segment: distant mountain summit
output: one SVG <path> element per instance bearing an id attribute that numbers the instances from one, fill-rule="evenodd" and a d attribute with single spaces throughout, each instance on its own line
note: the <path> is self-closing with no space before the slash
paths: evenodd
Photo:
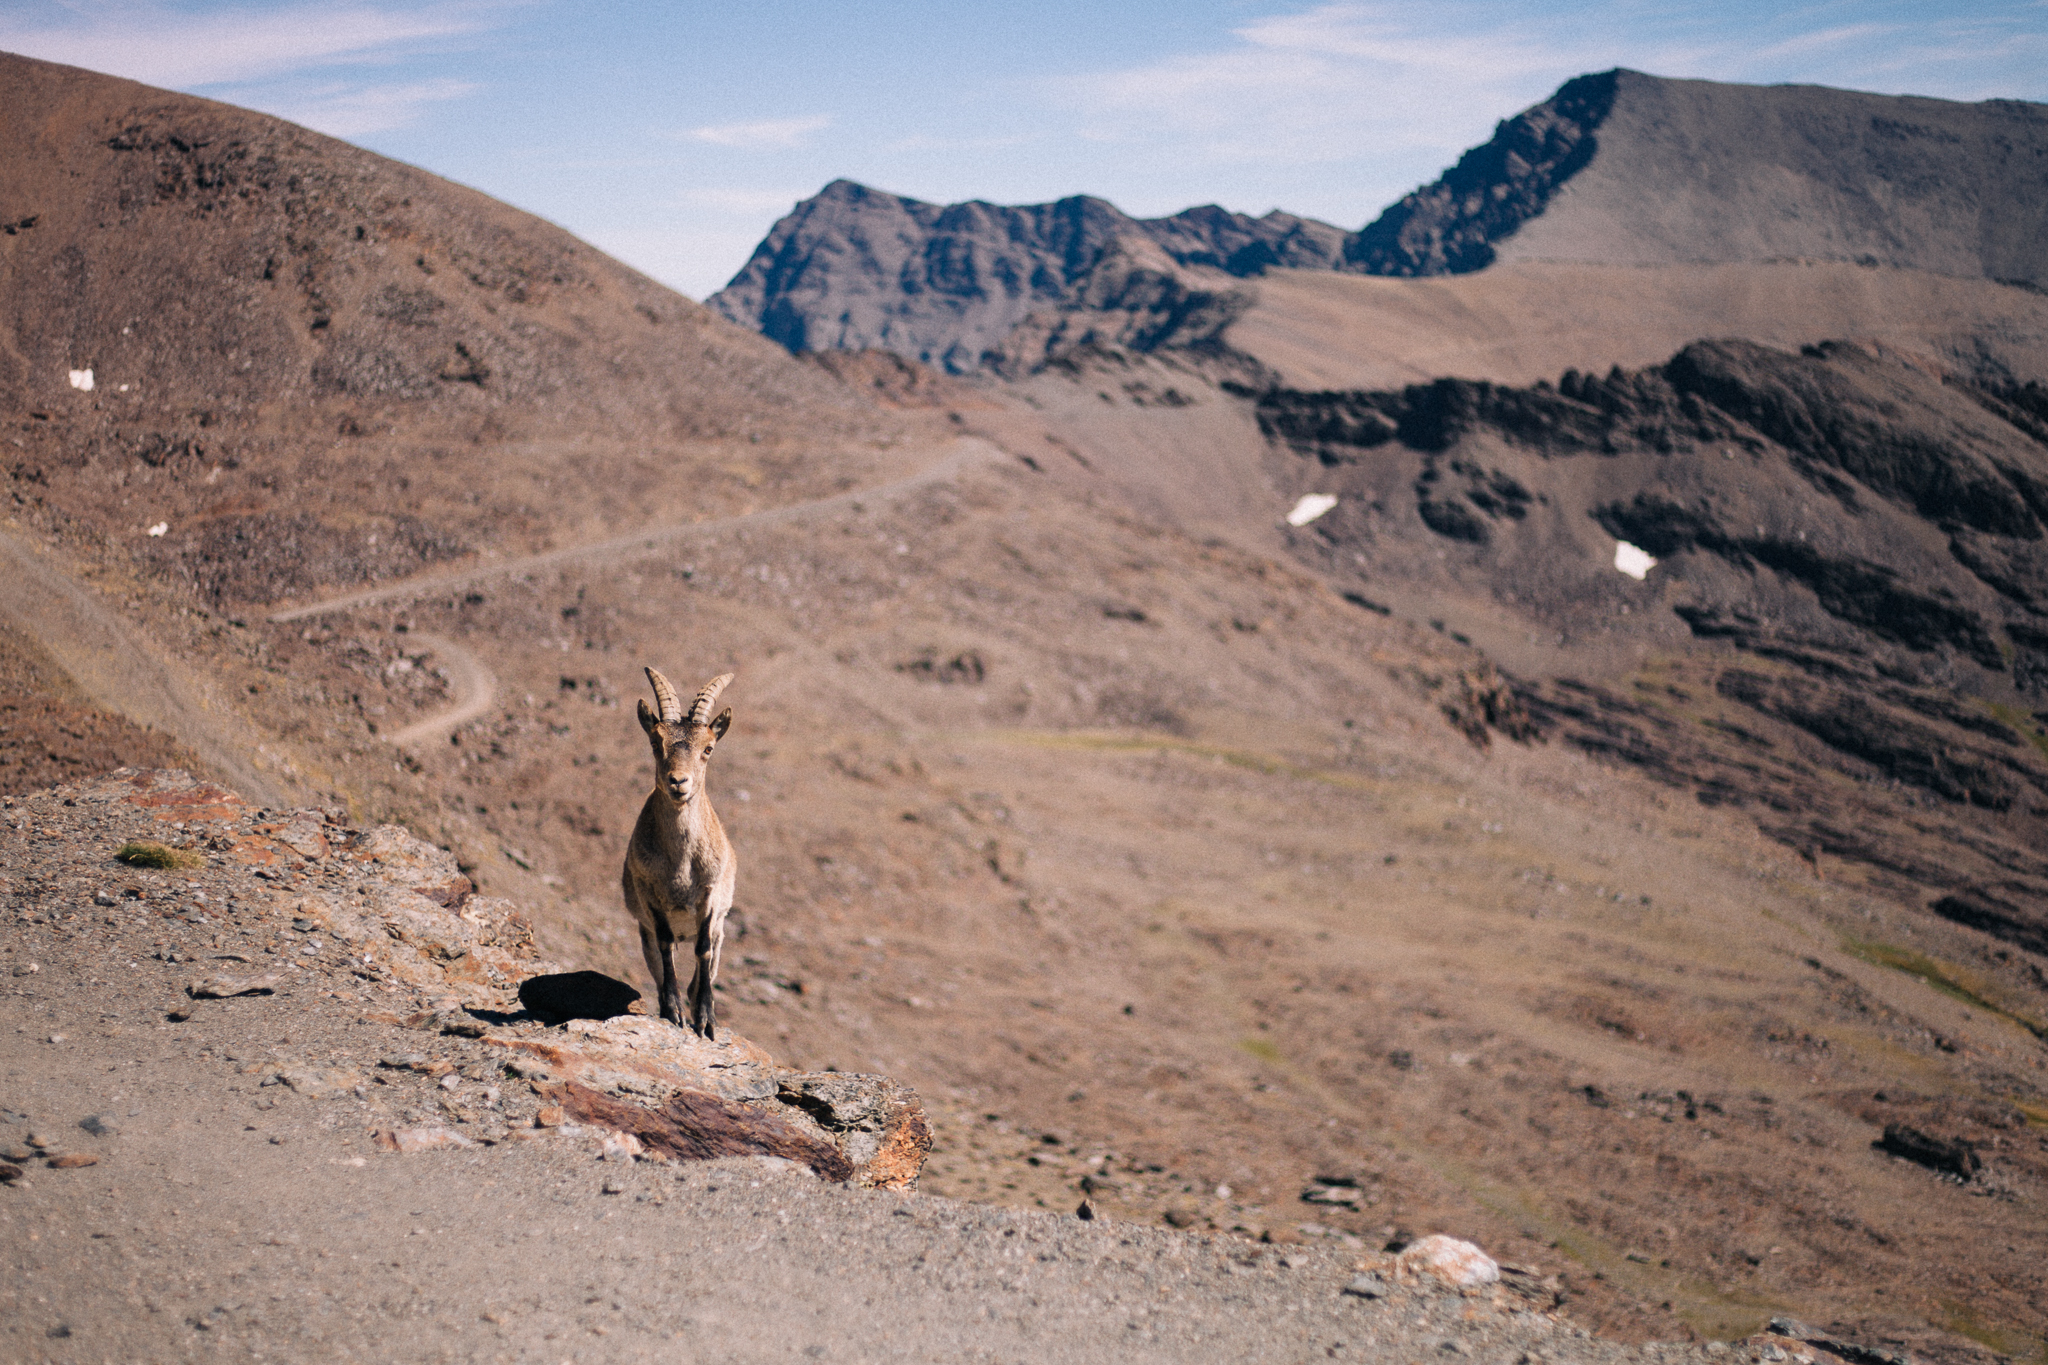
<path id="1" fill-rule="evenodd" d="M 1569 80 L 1552 98 L 1500 124 L 1491 139 L 1356 233 L 1278 211 L 1256 218 L 1211 206 L 1141 221 L 1092 196 L 1016 208 L 977 202 L 940 206 L 837 180 L 778 222 L 734 281 L 707 302 L 727 316 L 797 351 L 881 348 L 959 373 L 1091 338 L 1144 349 L 1212 341 L 1241 311 L 1246 294 L 1232 282 L 1278 266 L 1398 277 L 1459 274 L 1518 259 L 1635 266 L 1804 260 L 1846 261 L 2035 285 L 2048 284 L 2048 106 L 2002 99 L 1973 104 L 1798 86 L 1741 86 L 1616 70 Z"/>
<path id="2" fill-rule="evenodd" d="M 1671 79 L 1620 69 L 1568 81 L 1551 99 L 1499 125 L 1492 140 L 1468 152 L 1440 180 L 1405 197 L 1347 243 L 1342 267 L 1369 274 L 1409 276 L 1467 272 L 1501 261 L 1537 259 L 1624 265 L 1755 262 L 1786 258 L 1843 261 L 2038 284 L 2048 282 L 2048 106 L 2001 99 L 1975 104 L 1791 85 L 1766 87 Z"/>
<path id="3" fill-rule="evenodd" d="M 1171 299 L 1161 316 L 1170 323 L 1186 292 L 1176 284 L 1182 268 L 1246 277 L 1274 265 L 1326 269 L 1338 266 L 1351 234 L 1329 224 L 1276 211 L 1256 219 L 1208 205 L 1151 221 L 1132 218 L 1102 199 L 1080 195 L 1041 205 L 1001 206 L 978 201 L 942 206 L 879 191 L 843 179 L 832 182 L 777 223 L 730 285 L 706 301 L 725 316 L 798 351 L 877 348 L 957 372 L 979 368 L 1032 313 L 1158 304 L 1161 284 Z"/>

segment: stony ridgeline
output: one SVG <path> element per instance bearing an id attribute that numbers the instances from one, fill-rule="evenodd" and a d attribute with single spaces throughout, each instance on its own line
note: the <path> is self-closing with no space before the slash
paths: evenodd
<path id="1" fill-rule="evenodd" d="M 796 1072 L 730 1031 L 713 1043 L 645 1014 L 633 988 L 594 972 L 564 973 L 537 955 L 531 926 L 511 901 L 479 895 L 449 854 L 392 825 L 352 829 L 339 812 L 257 810 L 235 793 L 177 770 L 123 770 L 94 781 L 8 802 L 0 887 L 21 922 L 44 926 L 103 964 L 148 963 L 125 972 L 123 994 L 152 993 L 164 1017 L 184 1027 L 234 1022 L 268 1031 L 288 1021 L 295 1044 L 284 1058 L 223 1045 L 222 1060 L 302 1095 L 352 1100 L 365 1109 L 378 1146 L 397 1152 L 582 1137 L 621 1157 L 682 1160 L 757 1155 L 796 1161 L 826 1179 L 895 1190 L 913 1187 L 932 1142 L 922 1106 L 911 1090 L 882 1076 Z M 9 969 L 19 978 L 41 975 L 44 965 L 17 949 Z M 363 1007 L 353 1020 L 336 1016 L 335 1005 Z"/>

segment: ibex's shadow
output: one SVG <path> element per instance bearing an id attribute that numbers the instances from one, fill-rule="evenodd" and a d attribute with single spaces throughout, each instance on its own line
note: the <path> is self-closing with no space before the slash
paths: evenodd
<path id="1" fill-rule="evenodd" d="M 575 972 L 541 975 L 530 978 L 520 984 L 519 999 L 529 1014 L 550 1024 L 576 1019 L 605 1020 L 628 1013 L 628 1007 L 641 996 L 640 991 L 625 983 L 593 969 Z"/>

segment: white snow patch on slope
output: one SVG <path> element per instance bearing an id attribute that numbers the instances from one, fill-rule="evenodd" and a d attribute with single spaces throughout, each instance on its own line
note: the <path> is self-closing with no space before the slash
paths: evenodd
<path id="1" fill-rule="evenodd" d="M 1335 507 L 1339 501 L 1334 495 L 1311 494 L 1302 496 L 1286 519 L 1289 525 L 1299 527 L 1309 524 Z"/>
<path id="2" fill-rule="evenodd" d="M 90 368 L 68 370 L 68 377 L 71 387 L 84 391 L 92 391 L 95 385 L 94 372 Z"/>
<path id="3" fill-rule="evenodd" d="M 1658 561 L 1639 547 L 1624 541 L 1618 541 L 1614 558 L 1614 568 L 1638 580 L 1644 579 L 1647 573 Z"/>

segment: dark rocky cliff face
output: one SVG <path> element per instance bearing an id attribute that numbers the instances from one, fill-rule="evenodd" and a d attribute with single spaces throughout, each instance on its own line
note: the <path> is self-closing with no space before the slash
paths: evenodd
<path id="1" fill-rule="evenodd" d="M 1739 341 L 1696 342 L 1659 367 L 1518 388 L 1449 379 L 1392 392 L 1265 392 L 1255 400 L 1284 484 L 1338 495 L 1338 508 L 1297 535 L 1297 551 L 1371 603 L 1406 594 L 1439 603 L 1448 630 L 1490 617 L 1556 640 L 1594 672 L 1634 677 L 1619 687 L 1562 675 L 1515 684 L 1516 704 L 1488 708 L 1604 759 L 1641 767 L 1709 804 L 1750 808 L 1764 831 L 1811 856 L 1849 858 L 1913 889 L 1936 914 L 2034 952 L 2048 934 L 2048 684 L 2048 447 L 2040 386 L 1961 384 L 1871 349 L 1839 343 L 1792 355 Z M 1616 540 L 1642 548 L 1659 561 L 1640 583 L 1613 568 Z"/>
<path id="2" fill-rule="evenodd" d="M 1339 260 L 1346 234 L 1329 225 L 1277 212 L 1256 219 L 1208 205 L 1154 221 L 1133 219 L 1103 200 L 1082 195 L 1042 205 L 930 204 L 838 180 L 779 221 L 738 276 L 708 302 L 728 318 L 761 331 L 794 352 L 878 348 L 958 373 L 980 368 L 1027 318 L 1078 308 L 1096 312 L 1144 314 L 1152 325 L 1186 315 L 1190 295 L 1216 292 L 1182 278 L 1183 268 L 1203 275 L 1248 276 L 1274 265 L 1329 268 Z M 1143 349 L 1157 343 L 1142 320 L 1118 333 Z"/>
<path id="3" fill-rule="evenodd" d="M 1555 189 L 1585 167 L 1599 149 L 1595 133 L 1613 108 L 1619 72 L 1574 78 L 1549 100 L 1499 124 L 1492 140 L 1465 153 L 1439 181 L 1410 193 L 1346 243 L 1343 267 L 1371 275 L 1416 276 L 1474 271 L 1494 262 L 1493 244 L 1545 210 Z"/>

